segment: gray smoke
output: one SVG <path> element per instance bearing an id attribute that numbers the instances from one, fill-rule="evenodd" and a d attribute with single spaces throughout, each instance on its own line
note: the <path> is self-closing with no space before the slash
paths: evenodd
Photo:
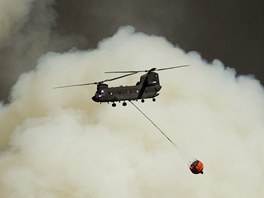
<path id="1" fill-rule="evenodd" d="M 258 81 L 248 76 L 236 76 L 235 70 L 224 66 L 219 60 L 208 62 L 202 59 L 197 52 L 186 52 L 172 44 L 162 37 L 136 32 L 132 26 L 121 27 L 112 37 L 102 40 L 94 50 L 72 50 L 62 53 L 48 52 L 40 58 L 35 69 L 21 76 L 12 90 L 10 105 L 1 105 L 0 112 L 1 151 L 0 162 L 0 197 L 148 197 L 246 197 L 263 197 L 264 174 L 263 147 L 264 90 Z M 203 161 L 205 166 L 205 175 L 193 175 L 173 147 L 131 105 L 112 108 L 111 105 L 95 103 L 90 99 L 96 88 L 92 86 L 55 90 L 51 87 L 70 84 L 91 82 L 110 78 L 102 72 L 112 70 L 127 70 L 148 69 L 152 67 L 166 67 L 190 63 L 191 67 L 159 73 L 161 83 L 163 87 L 156 103 L 149 101 L 143 104 L 137 103 L 167 135 L 181 147 Z M 118 85 L 135 84 L 140 76 L 134 76 L 113 82 L 110 86 Z"/>
<path id="2" fill-rule="evenodd" d="M 23 26 L 26 21 L 31 8 L 32 4 L 35 1 L 31 0 L 25 0 L 21 1 L 17 0 L 13 1 L 3 0 L 0 5 L 1 12 L 0 17 L 1 30 L 0 31 L 0 42 L 4 42 L 2 41 L 9 38 L 11 33 L 19 31 L 19 29 Z"/>
<path id="3" fill-rule="evenodd" d="M 85 44 L 85 40 L 82 36 L 66 35 L 60 35 L 55 31 L 57 15 L 54 9 L 55 0 L 45 0 L 41 1 L 27 0 L 19 0 L 11 1 L 5 0 L 0 2 L 0 22 L 1 26 L 0 31 L 0 55 L 1 63 L 0 85 L 1 83 L 0 99 L 7 101 L 10 90 L 17 80 L 21 73 L 29 71 L 34 68 L 40 56 L 49 51 L 62 51 L 71 48 L 81 42 Z"/>

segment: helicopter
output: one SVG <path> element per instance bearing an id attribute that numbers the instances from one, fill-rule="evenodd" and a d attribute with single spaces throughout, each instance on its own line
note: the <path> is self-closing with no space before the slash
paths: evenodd
<path id="1" fill-rule="evenodd" d="M 61 88 L 73 87 L 78 86 L 97 85 L 97 89 L 94 96 L 92 98 L 93 102 L 103 103 L 108 102 L 112 103 L 112 106 L 115 107 L 117 102 L 122 102 L 122 105 L 125 106 L 127 105 L 126 101 L 139 100 L 144 104 L 145 99 L 151 99 L 154 103 L 162 87 L 160 84 L 159 77 L 158 73 L 154 71 L 160 71 L 178 68 L 190 66 L 191 65 L 181 65 L 179 66 L 170 67 L 158 69 L 156 68 L 152 68 L 149 70 L 125 71 L 116 71 L 104 72 L 107 73 L 125 73 L 127 74 L 110 79 L 106 79 L 102 81 L 89 83 L 79 84 L 68 85 L 64 86 L 54 87 L 54 89 Z M 137 74 L 138 73 L 147 73 L 142 75 L 136 85 L 128 86 L 109 87 L 105 82 L 113 81 L 122 78 Z"/>

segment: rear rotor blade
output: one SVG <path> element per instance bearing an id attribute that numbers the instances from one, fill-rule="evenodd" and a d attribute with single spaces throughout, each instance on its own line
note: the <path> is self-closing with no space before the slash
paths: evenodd
<path id="1" fill-rule="evenodd" d="M 134 73 L 130 72 L 132 73 L 127 74 L 117 77 L 109 79 L 107 79 L 101 82 L 107 82 L 115 80 L 126 77 L 132 75 L 136 74 L 138 72 L 132 72 Z"/>
<path id="2" fill-rule="evenodd" d="M 147 72 L 145 73 L 152 71 L 160 71 L 172 69 L 184 67 L 191 66 L 189 65 L 179 65 L 181 66 L 176 66 L 164 68 L 158 69 L 154 68 L 147 70 L 137 70 L 133 71 L 133 70 L 128 71 L 130 70 L 126 71 L 116 71 L 104 72 L 107 73 L 134 73 Z"/>
<path id="3" fill-rule="evenodd" d="M 103 72 L 106 73 L 137 73 L 142 72 L 146 72 L 149 70 L 144 70 L 140 71 L 141 70 L 137 71 L 115 71 Z"/>
<path id="4" fill-rule="evenodd" d="M 172 69 L 184 67 L 187 67 L 191 65 L 181 65 L 179 66 L 168 67 L 166 68 L 156 69 L 156 71 L 160 71 Z"/>

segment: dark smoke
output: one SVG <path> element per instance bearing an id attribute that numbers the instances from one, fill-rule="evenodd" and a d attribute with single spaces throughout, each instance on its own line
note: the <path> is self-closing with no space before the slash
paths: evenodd
<path id="1" fill-rule="evenodd" d="M 39 57 L 48 51 L 54 51 L 61 52 L 69 49 L 73 47 L 84 49 L 95 48 L 97 44 L 101 39 L 111 35 L 122 25 L 132 25 L 139 31 L 166 37 L 171 42 L 180 46 L 187 51 L 195 50 L 200 52 L 202 57 L 210 61 L 216 58 L 222 60 L 225 64 L 236 69 L 239 74 L 252 74 L 263 83 L 264 81 L 264 59 L 263 61 L 264 42 L 263 37 L 264 33 L 263 16 L 264 10 L 263 1 L 257 0 L 227 0 L 219 1 L 201 0 L 197 1 L 183 0 L 146 0 L 142 1 L 138 0 L 127 0 L 123 1 L 119 0 L 108 1 L 98 0 L 78 0 L 74 1 L 66 0 L 51 0 L 39 1 L 27 0 L 29 12 L 22 20 L 18 20 L 8 37 L 3 40 L 0 39 L 0 57 L 1 63 L 0 86 L 0 99 L 7 101 L 11 86 L 15 83 L 21 73 L 31 70 L 36 64 Z"/>
<path id="2" fill-rule="evenodd" d="M 148 0 L 142 1 L 138 0 L 132 1 L 124 1 L 116 0 L 109 2 L 91 0 L 93 1 L 78 0 L 74 5 L 69 1 L 58 0 L 58 5 L 56 9 L 59 14 L 57 30 L 64 33 L 81 33 L 86 36 L 89 42 L 89 46 L 95 47 L 97 43 L 100 39 L 113 34 L 120 25 L 133 25 L 138 30 L 150 34 L 154 34 L 164 36 L 173 43 L 179 45 L 188 51 L 192 50 L 199 51 L 205 59 L 210 60 L 218 58 L 231 67 L 235 67 L 239 74 L 253 74 L 264 83 L 264 52 L 264 42 L 263 38 L 264 32 L 264 5 L 263 1 L 255 0 L 251 1 L 231 0 L 218 1 L 202 0 L 197 1 L 183 0 L 167 0 L 163 1 L 157 0 Z"/>
<path id="3" fill-rule="evenodd" d="M 78 43 L 85 43 L 85 40 L 82 36 L 66 34 L 68 35 L 58 35 L 54 28 L 56 27 L 56 20 L 58 15 L 54 9 L 54 0 L 34 1 L 27 1 L 25 0 L 20 3 L 29 9 L 31 9 L 29 13 L 25 14 L 24 18 L 24 23 L 16 28 L 16 23 L 21 23 L 21 20 L 16 21 L 13 26 L 9 31 L 9 35 L 2 38 L 0 38 L 0 54 L 1 66 L 0 81 L 1 87 L 0 96 L 0 100 L 6 100 L 10 92 L 10 89 L 17 80 L 21 73 L 29 71 L 35 67 L 40 56 L 44 54 L 48 51 L 56 51 L 60 52 L 71 48 L 75 46 L 82 46 Z M 18 13 L 18 18 L 20 18 L 22 14 Z M 10 0 L 8 4 L 14 4 Z M 10 19 L 6 19 L 6 21 L 10 21 Z"/>

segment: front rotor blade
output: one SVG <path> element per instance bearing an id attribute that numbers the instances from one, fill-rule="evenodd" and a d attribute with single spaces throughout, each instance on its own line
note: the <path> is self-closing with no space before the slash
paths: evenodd
<path id="1" fill-rule="evenodd" d="M 52 89 L 65 88 L 70 87 L 83 86 L 97 84 L 100 82 L 95 82 L 93 83 L 89 83 L 79 84 L 69 85 L 63 86 L 55 87 Z"/>
<path id="2" fill-rule="evenodd" d="M 156 71 L 160 71 L 172 69 L 184 67 L 187 67 L 191 65 L 179 65 L 181 66 L 168 67 L 166 68 L 156 69 Z"/>
<path id="3" fill-rule="evenodd" d="M 83 86 L 92 85 L 102 83 L 111 81 L 126 77 L 132 75 L 136 74 L 136 72 L 132 73 L 131 73 L 117 77 L 109 79 L 108 79 L 98 82 L 89 83 L 77 84 L 62 86 L 55 87 L 52 89 L 65 88 L 72 87 Z"/>

